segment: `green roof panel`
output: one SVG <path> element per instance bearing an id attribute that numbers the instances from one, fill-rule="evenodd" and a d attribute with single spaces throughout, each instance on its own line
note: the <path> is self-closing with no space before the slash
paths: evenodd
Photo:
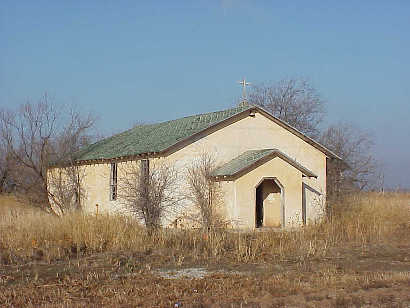
<path id="1" fill-rule="evenodd" d="M 245 152 L 223 165 L 216 169 L 212 172 L 211 176 L 216 177 L 232 177 L 238 174 L 243 171 L 247 170 L 254 166 L 265 158 L 277 156 L 287 162 L 294 167 L 299 170 L 305 175 L 309 177 L 318 177 L 313 172 L 306 168 L 296 161 L 284 153 L 277 149 L 263 149 L 259 150 L 250 150 Z"/>
<path id="2" fill-rule="evenodd" d="M 91 145 L 77 152 L 75 156 L 76 161 L 103 159 L 108 159 L 131 156 L 147 153 L 158 152 L 164 151 L 173 145 L 233 116 L 251 108 L 249 104 L 241 104 L 240 106 L 222 111 L 196 115 L 160 123 L 145 125 L 140 125 L 124 132 L 102 140 Z"/>
<path id="3" fill-rule="evenodd" d="M 232 176 L 247 168 L 251 166 L 258 161 L 267 156 L 271 154 L 276 150 L 273 149 L 265 149 L 261 150 L 253 150 L 247 151 L 238 156 L 227 163 L 216 169 L 212 172 L 212 176 Z"/>

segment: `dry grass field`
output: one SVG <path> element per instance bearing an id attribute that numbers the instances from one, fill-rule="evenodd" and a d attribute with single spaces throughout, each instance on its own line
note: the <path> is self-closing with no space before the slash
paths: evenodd
<path id="1" fill-rule="evenodd" d="M 29 207 L 10 196 L 0 196 L 0 307 L 176 307 L 284 307 L 410 307 L 410 194 L 390 193 L 382 194 L 371 193 L 352 196 L 336 205 L 332 218 L 303 228 L 281 232 L 270 230 L 245 233 L 221 230 L 209 233 L 195 231 L 165 230 L 150 236 L 132 219 L 119 216 L 73 214 L 58 218 Z"/>

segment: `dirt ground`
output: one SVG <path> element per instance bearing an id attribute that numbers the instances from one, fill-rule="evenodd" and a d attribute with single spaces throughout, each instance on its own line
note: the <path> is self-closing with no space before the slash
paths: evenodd
<path id="1" fill-rule="evenodd" d="M 199 264 L 186 259 L 171 258 L 162 251 L 149 251 L 145 253 L 105 253 L 86 255 L 80 253 L 67 260 L 54 261 L 50 263 L 44 261 L 39 252 L 37 260 L 27 262 L 19 262 L 11 255 L 2 255 L 0 270 L 0 307 L 217 307 L 410 307 L 410 242 L 398 246 L 380 245 L 339 248 L 325 258 L 314 258 L 307 260 L 283 260 L 277 263 L 243 264 L 210 261 Z"/>

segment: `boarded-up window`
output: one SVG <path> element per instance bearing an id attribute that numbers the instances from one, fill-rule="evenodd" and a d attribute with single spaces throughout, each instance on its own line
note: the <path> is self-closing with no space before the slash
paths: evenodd
<path id="1" fill-rule="evenodd" d="M 110 200 L 116 200 L 117 198 L 117 164 L 115 163 L 111 163 L 110 178 Z"/>

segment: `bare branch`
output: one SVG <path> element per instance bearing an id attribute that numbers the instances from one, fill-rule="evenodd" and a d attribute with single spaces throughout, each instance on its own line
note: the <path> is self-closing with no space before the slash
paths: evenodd
<path id="1" fill-rule="evenodd" d="M 15 181 L 20 189 L 27 195 L 32 196 L 32 201 L 44 207 L 48 210 L 53 210 L 47 198 L 55 197 L 49 190 L 47 178 L 47 169 L 52 161 L 57 162 L 65 159 L 72 164 L 72 154 L 89 141 L 88 132 L 95 122 L 91 116 L 84 116 L 79 112 L 71 109 L 66 112 L 64 107 L 57 107 L 50 99 L 48 95 L 44 94 L 37 103 L 28 102 L 15 110 L 3 110 L 0 114 L 0 137 L 3 148 L 7 149 L 9 155 L 16 163 Z"/>
<path id="2" fill-rule="evenodd" d="M 318 125 L 322 122 L 325 111 L 324 103 L 317 91 L 306 80 L 298 79 L 283 80 L 271 85 L 264 85 L 254 86 L 249 95 L 249 101 L 266 109 L 274 115 L 304 133 L 312 137 L 317 137 L 319 133 Z"/>
<path id="3" fill-rule="evenodd" d="M 327 178 L 328 182 L 328 191 L 329 197 L 337 196 L 345 192 L 349 192 L 353 190 L 357 190 L 372 189 L 380 177 L 378 164 L 371 152 L 373 144 L 371 136 L 353 125 L 344 123 L 331 126 L 321 134 L 320 142 L 339 155 L 348 166 L 348 167 L 337 161 L 330 161 L 328 165 L 328 174 Z"/>
<path id="4" fill-rule="evenodd" d="M 177 181 L 177 174 L 174 168 L 164 164 L 156 165 L 151 161 L 145 160 L 130 163 L 122 167 L 124 174 L 123 178 L 119 182 L 118 196 L 120 203 L 126 207 L 130 212 L 143 221 L 149 232 L 156 231 L 161 225 L 161 219 L 167 214 L 174 209 L 179 199 L 175 193 Z M 146 164 L 143 166 L 140 164 Z"/>
<path id="5" fill-rule="evenodd" d="M 197 219 L 204 229 L 208 230 L 216 227 L 220 227 L 225 224 L 220 214 L 220 210 L 223 204 L 223 194 L 217 183 L 211 179 L 211 173 L 217 165 L 214 157 L 207 153 L 202 153 L 186 170 L 186 176 L 188 183 L 188 192 L 187 199 L 191 200 L 199 215 Z M 191 217 L 191 219 L 195 219 L 195 217 Z"/>

